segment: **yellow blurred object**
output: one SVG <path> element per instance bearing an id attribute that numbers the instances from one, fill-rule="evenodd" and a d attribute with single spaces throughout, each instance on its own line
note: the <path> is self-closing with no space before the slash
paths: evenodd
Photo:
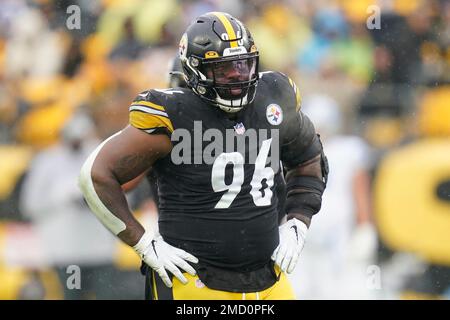
<path id="1" fill-rule="evenodd" d="M 87 37 L 84 41 L 82 45 L 82 51 L 85 57 L 87 62 L 96 62 L 107 59 L 107 57 L 111 49 L 110 44 L 103 38 L 99 34 L 94 34 Z"/>
<path id="2" fill-rule="evenodd" d="M 17 102 L 14 96 L 7 90 L 0 90 L 0 94 L 2 97 L 2 103 L 0 103 L 0 122 L 1 122 L 5 124 L 12 125 L 18 115 L 18 107 Z"/>
<path id="3" fill-rule="evenodd" d="M 147 68 L 144 62 L 140 61 L 129 62 L 122 70 L 122 72 L 119 77 L 123 79 L 123 81 L 131 85 L 139 91 L 142 91 L 142 88 L 151 87 L 163 87 L 164 84 L 161 86 L 162 81 L 156 83 L 152 83 L 149 85 L 150 78 L 155 81 L 159 80 L 164 77 L 156 77 L 155 74 L 159 74 L 152 72 L 147 74 L 146 72 L 141 72 Z M 162 60 L 160 65 L 163 65 Z"/>
<path id="4" fill-rule="evenodd" d="M 41 5 L 51 4 L 49 3 L 53 2 L 53 0 L 34 0 L 32 1 L 38 4 Z"/>
<path id="5" fill-rule="evenodd" d="M 0 79 L 5 69 L 6 53 L 5 46 L 5 42 L 0 39 Z"/>
<path id="6" fill-rule="evenodd" d="M 403 16 L 407 16 L 411 14 L 417 10 L 422 4 L 423 0 L 394 0 L 393 5 L 394 10 L 399 14 Z"/>
<path id="7" fill-rule="evenodd" d="M 445 56 L 446 60 L 448 66 L 450 66 L 450 46 L 448 46 L 446 52 Z"/>
<path id="8" fill-rule="evenodd" d="M 133 5 L 137 3 L 138 2 L 142 2 L 142 0 L 133 0 L 129 1 L 117 0 L 101 0 L 101 2 L 104 8 L 108 9 L 115 8 L 122 8 L 127 7 L 127 4 L 125 3 L 132 3 Z"/>
<path id="9" fill-rule="evenodd" d="M 266 7 L 263 14 L 263 18 L 269 27 L 273 29 L 277 33 L 282 35 L 290 32 L 288 21 L 293 18 L 291 16 L 292 14 L 286 7 L 280 4 L 273 4 Z"/>
<path id="10" fill-rule="evenodd" d="M 157 0 L 148 0 L 143 3 L 141 7 L 137 10 L 135 23 L 137 37 L 146 43 L 150 41 L 150 43 L 159 41 L 161 35 L 161 31 L 164 24 L 173 19 L 177 19 L 177 15 L 179 8 L 177 1 L 173 0 L 167 0 L 163 1 Z"/>
<path id="11" fill-rule="evenodd" d="M 115 259 L 115 264 L 119 269 L 124 270 L 137 270 L 140 268 L 141 262 L 140 258 L 132 248 L 122 242 L 118 242 L 117 249 L 117 251 Z"/>
<path id="12" fill-rule="evenodd" d="M 438 60 L 441 58 L 440 54 L 440 49 L 437 43 L 428 41 L 426 41 L 421 44 L 420 51 L 422 58 L 425 62 L 433 62 Z"/>
<path id="13" fill-rule="evenodd" d="M 123 27 L 126 19 L 131 18 L 134 26 L 136 35 L 138 39 L 146 43 L 159 41 L 162 27 L 165 23 L 172 19 L 177 19 L 177 15 L 180 8 L 176 0 L 167 0 L 163 1 L 157 0 L 148 0 L 144 1 L 138 0 L 131 0 L 129 1 L 107 1 L 110 2 L 100 18 L 97 29 L 100 36 L 113 46 L 119 42 L 123 35 Z"/>
<path id="14" fill-rule="evenodd" d="M 29 281 L 29 276 L 28 272 L 20 268 L 10 268 L 0 265 L 0 300 L 13 300 L 17 299 L 23 286 Z"/>
<path id="15" fill-rule="evenodd" d="M 450 86 L 445 86 L 427 92 L 422 99 L 419 109 L 419 131 L 422 136 L 427 137 L 450 137 Z"/>
<path id="16" fill-rule="evenodd" d="M 402 123 L 400 119 L 390 118 L 376 118 L 369 120 L 365 128 L 364 136 L 369 143 L 375 147 L 380 148 L 385 148 L 393 146 L 399 143 L 403 137 L 404 133 L 402 129 Z"/>
<path id="17" fill-rule="evenodd" d="M 380 8 L 381 13 L 383 13 L 383 7 L 378 0 L 360 0 L 356 1 L 346 0 L 339 0 L 338 3 L 343 10 L 346 15 L 351 22 L 361 23 L 366 21 L 368 17 L 374 13 L 373 11 L 368 11 L 370 6 L 376 6 Z M 393 0 L 392 5 L 392 9 L 398 14 L 403 16 L 407 16 L 411 14 L 417 10 L 423 2 L 422 0 Z"/>
<path id="18" fill-rule="evenodd" d="M 16 185 L 18 180 L 27 169 L 32 158 L 33 153 L 31 148 L 24 146 L 8 145 L 0 146 L 0 201 L 8 198 Z"/>
<path id="19" fill-rule="evenodd" d="M 49 105 L 36 108 L 31 110 L 23 116 L 15 129 L 17 140 L 25 144 L 31 145 L 38 148 L 47 147 L 57 142 L 59 138 L 61 129 L 73 112 L 73 108 L 66 103 L 68 102 L 59 101 Z"/>
<path id="20" fill-rule="evenodd" d="M 88 63 L 84 65 L 80 75 L 84 82 L 89 84 L 92 91 L 91 93 L 95 95 L 100 94 L 104 91 L 112 86 L 117 82 L 114 76 L 112 76 L 112 68 L 106 61 L 102 61 L 97 63 Z"/>
<path id="21" fill-rule="evenodd" d="M 122 35 L 123 27 L 124 23 L 127 18 L 132 17 L 133 21 L 138 11 L 142 9 L 142 4 L 146 3 L 140 0 L 120 1 L 112 1 L 107 1 L 106 8 L 103 12 L 99 19 L 97 26 L 97 34 L 105 41 L 110 45 L 114 46 L 120 39 Z"/>
<path id="22" fill-rule="evenodd" d="M 5 251 L 6 239 L 7 225 L 3 223 L 0 223 L 0 288 L 0 300 L 10 300 L 17 299 L 20 292 L 20 290 L 23 286 L 29 279 L 27 272 L 19 268 L 14 268 L 8 267 L 4 265 L 3 256 Z M 1 164 L 0 168 L 2 168 Z"/>
<path id="23" fill-rule="evenodd" d="M 293 70 L 292 66 L 297 62 L 295 60 L 296 54 L 307 41 L 311 35 L 311 31 L 306 21 L 301 19 L 286 8 L 280 5 L 271 5 L 264 9 L 261 17 L 254 17 L 247 23 L 257 44 L 260 55 L 260 61 L 267 69 L 273 69 L 292 74 Z"/>
<path id="24" fill-rule="evenodd" d="M 40 104 L 52 102 L 56 100 L 59 96 L 63 79 L 62 77 L 53 77 L 51 78 L 28 78 L 23 81 L 20 89 L 22 97 L 28 102 L 32 104 Z"/>
<path id="25" fill-rule="evenodd" d="M 48 270 L 43 270 L 38 273 L 40 280 L 44 288 L 45 292 L 45 300 L 55 300 L 60 299 L 58 300 L 64 299 L 64 295 L 62 286 L 59 278 L 56 272 L 51 269 L 46 269 Z"/>
<path id="26" fill-rule="evenodd" d="M 405 300 L 445 300 L 447 299 L 443 296 L 430 294 L 416 292 L 410 291 L 406 291 L 401 293 L 400 299 Z"/>
<path id="27" fill-rule="evenodd" d="M 374 183 L 374 200 L 376 220 L 381 237 L 388 246 L 395 250 L 412 252 L 420 256 L 427 262 L 442 265 L 450 266 L 450 202 L 439 198 L 437 192 L 438 186 L 450 181 L 450 138 L 444 139 L 423 139 L 388 154 L 381 162 Z"/>
<path id="28" fill-rule="evenodd" d="M 111 50 L 111 45 L 105 38 L 98 34 L 87 37 L 83 45 L 82 51 L 86 57 L 86 61 L 83 66 L 81 71 L 74 84 L 82 89 L 82 92 L 86 94 L 86 98 L 89 98 L 89 94 L 99 94 L 115 83 L 114 75 L 112 75 L 111 68 L 108 62 L 108 56 Z"/>
<path id="29" fill-rule="evenodd" d="M 344 0 L 339 0 L 339 4 L 350 21 L 360 23 L 365 21 L 369 16 L 373 14 L 372 10 L 368 12 L 368 8 L 373 5 L 378 5 L 378 0 L 360 0 L 356 1 Z"/>
<path id="30" fill-rule="evenodd" d="M 80 76 L 78 76 L 71 79 L 67 79 L 63 84 L 61 96 L 61 100 L 69 103 L 67 104 L 76 108 L 82 104 L 88 102 L 91 97 L 92 89 L 91 84 Z"/>
<path id="31" fill-rule="evenodd" d="M 5 250 L 8 225 L 7 223 L 0 223 L 0 300 L 15 300 L 19 298 L 22 290 L 29 282 L 32 278 L 32 271 L 21 267 L 6 266 L 3 258 Z M 36 272 L 44 288 L 45 292 L 45 299 L 54 300 L 63 298 L 62 289 L 57 274 L 52 270 L 41 270 Z M 0 170 L 2 167 L 0 164 Z"/>

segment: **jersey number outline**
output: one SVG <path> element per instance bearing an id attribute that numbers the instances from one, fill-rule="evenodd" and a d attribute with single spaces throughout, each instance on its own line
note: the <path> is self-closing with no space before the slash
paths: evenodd
<path id="1" fill-rule="evenodd" d="M 212 169 L 211 182 L 214 192 L 221 192 L 226 191 L 215 206 L 215 209 L 225 209 L 229 207 L 240 192 L 244 179 L 244 159 L 241 153 L 237 152 L 221 153 L 215 160 Z M 250 193 L 256 206 L 265 206 L 270 205 L 273 193 L 271 189 L 274 183 L 274 170 L 270 167 L 265 166 L 271 145 L 272 137 L 270 139 L 263 141 L 260 151 L 256 159 L 254 173 L 250 185 L 252 186 Z M 225 171 L 226 167 L 230 162 L 233 166 L 233 180 L 228 186 L 225 182 Z M 267 187 L 262 185 L 262 180 L 266 180 Z"/>

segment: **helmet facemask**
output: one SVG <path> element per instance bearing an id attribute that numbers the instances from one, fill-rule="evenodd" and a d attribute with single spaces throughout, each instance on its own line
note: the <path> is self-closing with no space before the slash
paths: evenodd
<path id="1" fill-rule="evenodd" d="M 259 54 L 250 33 L 240 21 L 226 13 L 216 12 L 211 12 L 198 17 L 187 29 L 179 42 L 179 53 L 187 85 L 201 98 L 227 112 L 232 113 L 240 111 L 245 106 L 253 102 L 255 95 L 259 76 L 258 72 Z"/>
<path id="2" fill-rule="evenodd" d="M 254 100 L 258 78 L 258 53 L 252 53 L 250 54 L 231 56 L 213 59 L 207 59 L 194 57 L 189 64 L 192 69 L 196 69 L 197 77 L 197 84 L 193 87 L 200 97 L 217 106 L 224 111 L 232 113 L 240 111 L 245 105 L 249 104 Z M 197 67 L 192 67 L 192 60 L 196 60 Z"/>

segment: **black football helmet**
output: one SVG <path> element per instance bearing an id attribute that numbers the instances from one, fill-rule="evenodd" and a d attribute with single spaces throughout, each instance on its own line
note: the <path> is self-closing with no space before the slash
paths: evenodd
<path id="1" fill-rule="evenodd" d="M 228 14 L 220 12 L 209 12 L 195 19 L 187 29 L 181 39 L 179 46 L 179 55 L 186 83 L 197 95 L 225 111 L 231 113 L 239 111 L 246 105 L 252 102 L 255 96 L 258 79 L 259 54 L 249 31 L 240 21 Z"/>
<path id="2" fill-rule="evenodd" d="M 174 88 L 178 87 L 185 88 L 187 87 L 186 83 L 184 79 L 184 74 L 182 70 L 181 62 L 178 55 L 176 55 L 170 62 L 170 67 L 169 65 L 170 70 L 168 78 L 168 85 L 170 88 Z"/>

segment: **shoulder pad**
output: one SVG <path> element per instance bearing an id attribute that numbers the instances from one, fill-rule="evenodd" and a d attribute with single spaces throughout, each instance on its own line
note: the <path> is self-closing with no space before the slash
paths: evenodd
<path id="1" fill-rule="evenodd" d="M 154 133 L 165 130 L 172 134 L 173 130 L 173 126 L 167 113 L 165 107 L 165 102 L 162 96 L 164 94 L 156 90 L 148 90 L 150 91 L 145 91 L 138 94 L 131 104 L 129 111 L 129 123 L 133 126 L 148 133 Z"/>
<path id="2" fill-rule="evenodd" d="M 281 72 L 269 71 L 259 73 L 261 81 L 268 82 L 270 87 L 274 87 L 282 91 L 287 90 L 283 94 L 283 96 L 287 96 L 289 98 L 295 98 L 296 113 L 300 110 L 301 104 L 301 98 L 299 90 L 294 81 L 289 77 Z"/>

